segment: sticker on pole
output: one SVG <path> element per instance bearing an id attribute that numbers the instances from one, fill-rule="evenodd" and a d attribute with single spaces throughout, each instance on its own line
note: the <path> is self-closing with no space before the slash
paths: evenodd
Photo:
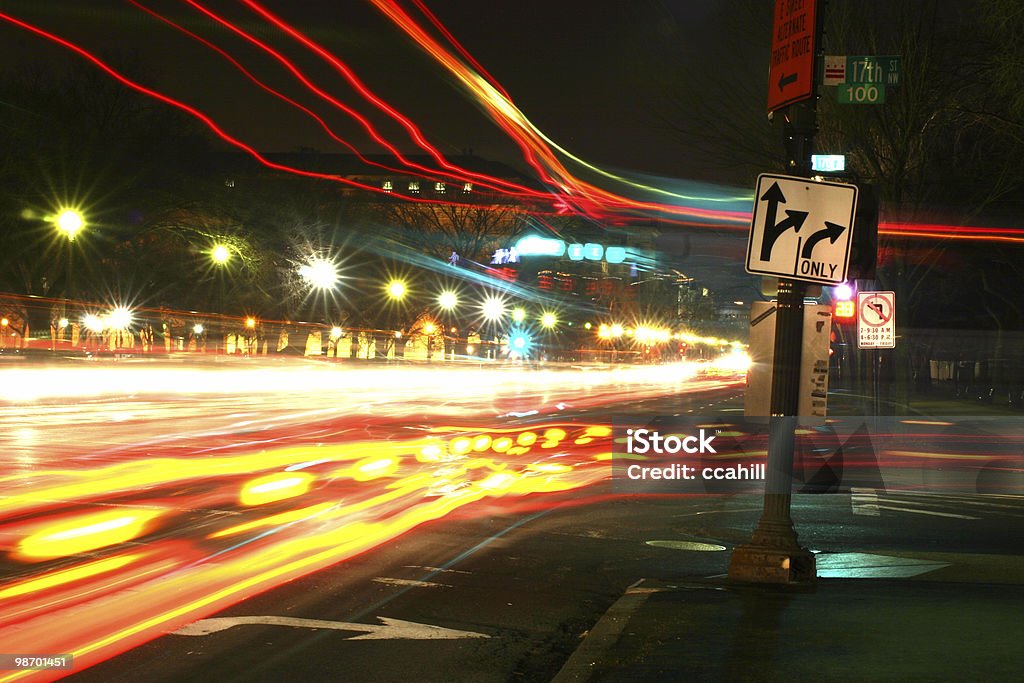
<path id="1" fill-rule="evenodd" d="M 829 182 L 816 182 L 806 178 L 767 174 L 761 174 L 758 179 L 746 260 L 746 272 L 827 284 L 837 284 L 846 281 L 852 239 L 851 234 L 856 208 L 858 190 L 855 185 Z"/>
<path id="2" fill-rule="evenodd" d="M 858 348 L 895 348 L 895 294 L 891 291 L 880 292 L 859 292 L 857 302 L 858 326 Z"/>

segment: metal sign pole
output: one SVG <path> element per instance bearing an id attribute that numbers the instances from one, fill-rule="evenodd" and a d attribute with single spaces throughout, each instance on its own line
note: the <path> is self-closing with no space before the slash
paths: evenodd
<path id="1" fill-rule="evenodd" d="M 761 583 L 808 583 L 816 580 L 815 556 L 799 545 L 790 515 L 796 430 L 799 411 L 799 380 L 802 349 L 804 300 L 807 284 L 798 280 L 780 278 L 779 282 L 771 397 L 767 472 L 762 515 L 749 543 L 736 547 L 731 555 L 728 575 L 731 580 Z M 812 70 L 810 97 L 783 110 L 787 166 L 794 176 L 810 177 L 812 173 L 811 157 L 816 126 L 816 106 Z M 822 32 L 822 19 L 813 1 L 806 6 L 815 14 L 813 49 L 817 54 Z M 794 7 L 778 0 L 775 7 L 777 20 Z"/>

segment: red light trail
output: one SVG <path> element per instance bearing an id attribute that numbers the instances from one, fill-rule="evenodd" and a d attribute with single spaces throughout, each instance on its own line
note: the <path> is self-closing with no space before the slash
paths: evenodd
<path id="1" fill-rule="evenodd" d="M 465 170 L 449 162 L 414 122 L 374 93 L 343 61 L 253 0 L 242 0 L 250 10 L 331 66 L 368 102 L 402 127 L 413 142 L 435 160 L 440 169 L 432 169 L 410 161 L 362 115 L 316 85 L 295 64 L 274 48 L 193 0 L 185 0 L 189 6 L 273 57 L 303 86 L 325 102 L 356 120 L 372 139 L 393 154 L 405 167 L 431 178 L 441 177 L 476 183 L 514 198 L 534 200 L 554 208 L 535 207 L 534 213 L 575 213 L 616 223 L 656 216 L 672 224 L 744 230 L 750 219 L 749 211 L 704 208 L 717 200 L 688 196 L 689 202 L 676 205 L 633 200 L 576 178 L 559 160 L 559 154 L 603 176 L 648 192 L 684 197 L 604 172 L 555 145 L 514 106 L 508 94 L 419 0 L 413 1 L 418 10 L 460 56 L 451 53 L 394 0 L 370 0 L 375 6 L 461 83 L 465 91 L 487 111 L 493 120 L 520 148 L 524 158 L 548 187 L 548 195 L 509 181 Z M 384 189 L 337 175 L 313 171 L 273 162 L 248 144 L 231 135 L 206 114 L 185 103 L 133 81 L 75 43 L 2 12 L 1 19 L 71 50 L 122 84 L 196 117 L 222 140 L 242 150 L 269 169 L 340 183 L 380 194 Z M 880 234 L 911 239 L 946 239 L 1024 243 L 1024 231 L 1018 229 L 887 222 L 880 226 Z M 136 1 L 128 0 L 132 5 L 217 52 L 258 87 L 312 118 L 331 138 L 365 162 L 396 173 L 400 170 L 367 160 L 353 145 L 336 134 L 317 113 L 264 83 L 225 50 Z M 406 200 L 421 203 L 454 203 L 426 198 L 402 196 Z M 735 205 L 741 202 L 736 198 L 729 199 Z"/>

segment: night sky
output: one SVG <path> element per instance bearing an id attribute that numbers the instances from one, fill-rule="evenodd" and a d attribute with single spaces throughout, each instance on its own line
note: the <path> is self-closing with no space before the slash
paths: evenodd
<path id="1" fill-rule="evenodd" d="M 766 79 L 770 10 L 756 19 L 742 2 L 688 2 L 684 0 L 471 2 L 446 0 L 426 3 L 453 35 L 507 90 L 521 111 L 553 140 L 588 161 L 608 168 L 697 180 L 703 173 L 703 161 L 671 127 L 692 127 L 691 119 L 711 98 L 733 97 L 739 107 L 749 106 L 752 121 L 763 121 L 763 83 Z M 127 69 L 143 83 L 203 110 L 232 134 L 263 151 L 289 151 L 301 147 L 344 152 L 311 121 L 257 89 L 218 55 L 126 2 L 81 0 L 17 0 L 0 2 L 4 11 L 74 42 Z M 268 2 L 264 5 L 344 61 L 373 91 L 420 126 L 435 145 L 447 155 L 468 152 L 522 166 L 517 148 L 454 84 L 452 79 L 367 0 L 304 0 L 300 2 Z M 143 4 L 211 40 L 235 56 L 262 79 L 315 109 L 363 152 L 381 151 L 347 118 L 298 87 L 279 65 L 181 1 L 146 0 Z M 292 57 L 327 92 L 369 114 L 367 103 L 319 60 L 235 2 L 212 2 L 204 4 Z M 0 54 L 6 71 L 44 64 L 56 68 L 81 58 L 5 23 L 0 26 Z M 404 151 L 414 148 L 394 125 L 374 119 Z M 763 46 L 749 39 L 761 35 Z"/>

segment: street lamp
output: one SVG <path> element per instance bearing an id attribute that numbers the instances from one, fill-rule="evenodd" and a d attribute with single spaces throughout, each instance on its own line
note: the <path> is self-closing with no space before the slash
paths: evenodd
<path id="1" fill-rule="evenodd" d="M 111 329 L 118 330 L 124 330 L 131 326 L 132 316 L 130 309 L 123 306 L 118 306 L 113 309 L 107 317 L 108 325 Z"/>
<path id="2" fill-rule="evenodd" d="M 339 279 L 337 267 L 333 262 L 322 258 L 317 257 L 311 259 L 299 268 L 299 273 L 302 279 L 314 289 L 325 290 L 333 289 Z"/>
<path id="3" fill-rule="evenodd" d="M 451 311 L 457 306 L 458 298 L 455 292 L 451 291 L 444 291 L 439 294 L 437 301 L 440 307 L 447 311 Z"/>
<path id="4" fill-rule="evenodd" d="M 386 291 L 389 297 L 397 301 L 402 300 L 406 295 L 408 290 L 406 285 L 403 280 L 393 279 L 386 285 Z"/>
<path id="5" fill-rule="evenodd" d="M 80 212 L 74 209 L 63 209 L 56 217 L 54 221 L 57 229 L 67 237 L 69 241 L 73 241 L 79 232 L 84 228 L 85 224 L 84 218 Z"/>
<path id="6" fill-rule="evenodd" d="M 512 316 L 513 320 L 517 323 L 522 323 L 525 319 L 526 315 L 526 311 L 521 307 L 515 307 L 512 312 Z"/>
<path id="7" fill-rule="evenodd" d="M 216 244 L 211 250 L 210 254 L 213 261 L 218 265 L 225 265 L 231 256 L 230 248 L 222 244 Z"/>
<path id="8" fill-rule="evenodd" d="M 554 313 L 550 312 L 544 312 L 542 316 L 540 321 L 542 326 L 547 329 L 552 329 L 557 325 L 558 321 L 557 317 Z"/>
<path id="9" fill-rule="evenodd" d="M 56 228 L 67 240 L 67 249 L 65 259 L 65 271 L 64 294 L 65 298 L 70 298 L 73 293 L 72 281 L 73 277 L 73 252 L 72 243 L 85 226 L 85 221 L 83 216 L 78 210 L 70 208 L 60 209 L 53 221 Z"/>
<path id="10" fill-rule="evenodd" d="M 489 296 L 481 303 L 481 308 L 484 319 L 492 323 L 500 320 L 505 315 L 505 303 L 501 298 L 494 296 Z"/>

